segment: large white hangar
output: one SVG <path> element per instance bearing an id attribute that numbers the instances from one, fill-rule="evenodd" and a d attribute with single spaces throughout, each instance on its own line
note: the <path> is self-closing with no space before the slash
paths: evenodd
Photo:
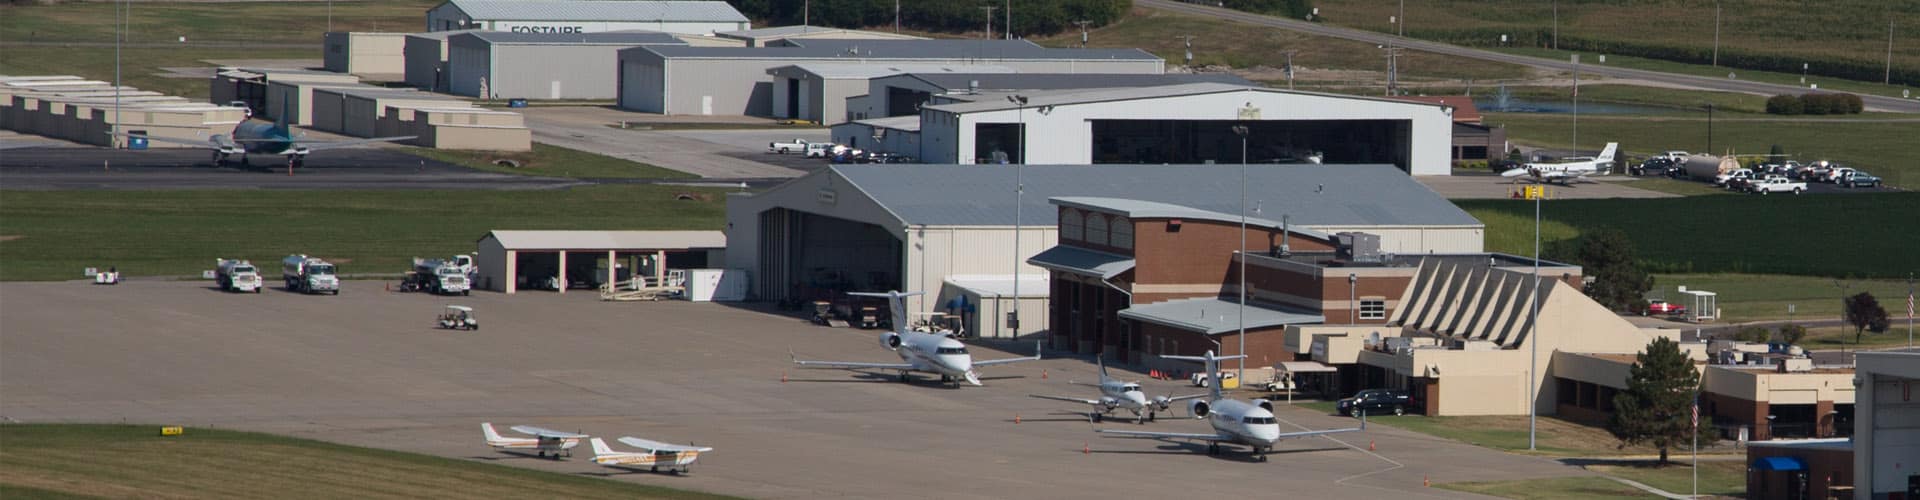
<path id="1" fill-rule="evenodd" d="M 1246 163 L 1295 163 L 1316 161 L 1332 164 L 1388 163 L 1414 175 L 1448 175 L 1451 167 L 1452 108 L 1444 105 L 1219 83 L 1194 83 L 1151 87 L 936 96 L 922 107 L 917 151 L 905 151 L 929 163 L 1152 164 L 1240 163 L 1242 142 L 1233 127 L 1243 125 L 1249 128 Z M 1022 126 L 1027 137 L 1045 138 L 1042 147 L 1025 147 Z"/>
<path id="2" fill-rule="evenodd" d="M 576 34 L 524 33 L 476 31 L 448 37 L 446 70 L 449 92 L 460 95 L 490 98 L 576 99 L 608 99 L 614 97 L 616 89 L 615 64 L 617 52 L 628 47 L 655 45 L 687 45 L 672 34 L 653 31 L 631 31 Z"/>
<path id="3" fill-rule="evenodd" d="M 467 29 L 481 29 L 506 32 L 571 34 L 628 30 L 643 30 L 700 35 L 749 29 L 749 19 L 724 1 L 581 0 L 449 0 L 430 9 L 426 13 L 427 31 L 445 31 Z"/>
<path id="4" fill-rule="evenodd" d="M 706 47 L 640 46 L 619 51 L 619 107 L 627 110 L 674 115 L 733 115 L 774 116 L 775 95 L 783 95 L 781 102 L 799 102 L 816 93 L 806 87 L 805 79 L 786 78 L 780 88 L 767 70 L 779 67 L 812 64 L 995 66 L 1022 72 L 1079 73 L 1164 73 L 1164 60 L 1140 49 L 1072 49 L 1043 47 L 1025 40 L 894 40 L 790 39 L 775 47 Z"/>
<path id="5" fill-rule="evenodd" d="M 819 300 L 845 291 L 918 290 L 929 294 L 911 299 L 911 311 L 945 311 L 945 298 L 967 293 L 978 298 L 1005 289 L 1004 304 L 975 302 L 971 317 L 964 319 L 972 331 L 987 336 L 1011 336 L 1002 322 L 979 320 L 978 314 L 1002 318 L 1015 296 L 1021 297 L 1021 335 L 1044 330 L 1045 286 L 1046 271 L 1024 261 L 1057 243 L 1057 209 L 1046 200 L 1062 196 L 1120 197 L 1174 204 L 1225 213 L 1238 213 L 1242 181 L 1239 165 L 1031 165 L 1018 169 L 1026 190 L 1015 203 L 1016 167 L 975 165 L 838 165 L 818 170 L 761 193 L 730 195 L 727 206 L 727 268 L 750 270 L 753 296 L 762 301 Z M 1380 235 L 1383 251 L 1404 254 L 1482 252 L 1484 225 L 1410 177 L 1389 165 L 1254 165 L 1245 170 L 1248 202 L 1257 212 L 1250 216 L 1283 221 L 1320 232 L 1362 231 Z M 1011 293 L 1016 264 L 1021 285 L 1018 295 Z"/>

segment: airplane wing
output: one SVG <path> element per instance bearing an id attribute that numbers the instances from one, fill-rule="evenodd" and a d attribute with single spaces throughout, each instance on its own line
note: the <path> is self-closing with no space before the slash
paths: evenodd
<path id="1" fill-rule="evenodd" d="M 1166 400 L 1169 402 L 1173 402 L 1204 397 L 1209 395 L 1205 393 L 1197 394 L 1186 395 L 1174 397 L 1170 397 Z"/>
<path id="2" fill-rule="evenodd" d="M 1082 403 L 1092 405 L 1098 405 L 1102 403 L 1098 400 L 1094 400 L 1079 398 L 1041 395 L 1030 395 L 1030 397 L 1045 399 Z"/>
<path id="3" fill-rule="evenodd" d="M 215 150 L 221 149 L 220 146 L 214 144 L 208 140 L 192 140 L 153 136 L 140 136 L 149 141 L 187 145 L 200 147 Z M 113 132 L 108 132 L 109 135 L 124 137 L 134 137 L 130 134 Z"/>
<path id="4" fill-rule="evenodd" d="M 333 149 L 385 142 L 393 142 L 413 139 L 418 136 L 398 136 L 392 137 L 367 138 L 343 141 L 320 142 L 298 141 L 294 141 L 298 146 L 306 148 L 310 151 L 315 151 L 327 149 Z"/>
<path id="5" fill-rule="evenodd" d="M 1097 432 L 1128 437 L 1176 439 L 1185 439 L 1215 442 L 1222 441 L 1233 441 L 1233 437 L 1218 433 L 1178 433 L 1143 431 L 1136 431 L 1109 429 L 1097 429 Z"/>
<path id="6" fill-rule="evenodd" d="M 1363 431 L 1364 427 L 1357 427 L 1355 428 L 1350 428 L 1323 430 L 1306 431 L 1287 433 L 1281 433 L 1277 439 L 1289 439 L 1309 437 L 1332 434 Z"/>
<path id="7" fill-rule="evenodd" d="M 1041 359 L 1041 342 L 1036 341 L 1035 355 L 1029 357 L 1011 358 L 981 361 L 973 361 L 972 365 L 976 367 L 1015 363 L 1027 361 L 1036 361 Z"/>
<path id="8" fill-rule="evenodd" d="M 534 435 L 540 438 L 547 439 L 576 439 L 590 437 L 584 434 L 563 432 L 532 426 L 521 425 L 512 427 L 509 429 L 525 434 Z"/>
<path id="9" fill-rule="evenodd" d="M 714 450 L 710 447 L 700 447 L 669 444 L 629 436 L 620 438 L 617 441 L 627 445 L 648 450 L 654 452 L 659 452 L 663 451 L 672 452 L 706 452 Z"/>

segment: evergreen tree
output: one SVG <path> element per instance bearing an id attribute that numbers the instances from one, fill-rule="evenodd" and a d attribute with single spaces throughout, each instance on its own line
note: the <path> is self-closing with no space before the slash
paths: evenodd
<path id="1" fill-rule="evenodd" d="M 1609 227 L 1603 227 L 1584 233 L 1573 260 L 1584 268 L 1585 274 L 1594 278 L 1593 282 L 1586 286 L 1585 293 L 1598 302 L 1613 310 L 1628 310 L 1649 291 L 1653 284 L 1653 278 L 1638 264 L 1632 242 L 1623 231 Z"/>
<path id="2" fill-rule="evenodd" d="M 1689 445 L 1697 432 L 1701 445 L 1712 443 L 1716 438 L 1712 433 L 1704 431 L 1711 428 L 1710 418 L 1702 415 L 1698 429 L 1692 427 L 1692 405 L 1699 392 L 1700 378 L 1690 359 L 1680 351 L 1677 342 L 1667 338 L 1658 338 L 1651 343 L 1630 369 L 1626 390 L 1615 395 L 1613 402 L 1615 410 L 1606 423 L 1608 431 L 1621 441 L 1621 447 L 1643 443 L 1659 448 L 1660 465 L 1668 464 L 1670 448 Z"/>

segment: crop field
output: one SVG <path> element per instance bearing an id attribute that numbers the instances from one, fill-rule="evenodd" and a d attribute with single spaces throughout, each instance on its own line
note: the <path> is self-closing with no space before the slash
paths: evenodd
<path id="1" fill-rule="evenodd" d="M 1905 273 L 1920 267 L 1920 253 L 1909 250 L 1920 246 L 1920 231 L 1911 230 L 1920 218 L 1920 193 L 1879 193 L 1875 194 L 1785 196 L 1702 196 L 1660 199 L 1607 199 L 1546 201 L 1543 210 L 1543 240 L 1548 248 L 1576 237 L 1582 231 L 1608 226 L 1625 231 L 1635 244 L 1639 259 L 1654 273 L 1738 273 L 1846 277 L 1905 278 Z M 1458 205 L 1486 224 L 1487 250 L 1530 256 L 1533 246 L 1532 202 L 1512 200 L 1456 200 Z"/>
<path id="2" fill-rule="evenodd" d="M 472 251 L 474 242 L 491 229 L 719 229 L 723 224 L 723 190 L 648 185 L 614 185 L 535 191 L 273 191 L 271 196 L 235 196 L 228 191 L 0 191 L 0 281 L 79 279 L 82 268 L 116 266 L 128 276 L 197 276 L 218 257 L 273 261 L 295 252 L 316 255 L 339 263 L 344 274 L 403 272 L 414 256 L 441 256 Z M 694 200 L 675 200 L 678 194 L 691 194 Z"/>
<path id="3" fill-rule="evenodd" d="M 1632 51 L 1687 51 L 1712 57 L 1715 10 L 1712 2 L 1525 2 L 1485 0 L 1436 0 L 1405 3 L 1406 32 L 1409 37 L 1487 47 L 1498 46 L 1500 34 L 1509 34 L 1515 47 L 1550 47 L 1555 11 L 1558 6 L 1560 49 L 1612 47 L 1611 54 L 1628 54 Z M 1894 20 L 1895 40 L 1920 40 L 1920 25 L 1913 16 L 1920 6 L 1911 0 L 1840 0 L 1817 2 L 1790 0 L 1747 0 L 1722 10 L 1719 36 L 1723 66 L 1739 55 L 1788 61 L 1796 70 L 1802 61 L 1812 64 L 1817 75 L 1837 61 L 1850 61 L 1869 71 L 1872 78 L 1850 78 L 1878 82 L 1888 47 L 1888 20 Z M 1400 28 L 1393 23 L 1400 3 L 1369 0 L 1314 0 L 1324 23 L 1382 32 L 1397 32 Z M 1896 70 L 1914 71 L 1920 67 L 1920 43 L 1895 43 L 1892 62 Z"/>
<path id="4" fill-rule="evenodd" d="M 178 436 L 158 436 L 159 426 L 117 425 L 11 425 L 0 425 L 0 470 L 0 495 L 9 498 L 368 498 L 730 498 L 653 486 L 504 466 L 244 432 L 191 428 Z"/>

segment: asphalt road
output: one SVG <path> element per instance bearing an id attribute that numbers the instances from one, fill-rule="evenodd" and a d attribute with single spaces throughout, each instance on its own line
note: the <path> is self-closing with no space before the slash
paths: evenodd
<path id="1" fill-rule="evenodd" d="M 1482 50 L 1367 31 L 1333 26 L 1169 0 L 1137 0 L 1134 5 L 1211 17 L 1381 45 L 1390 44 L 1415 50 L 1564 71 L 1574 71 L 1574 65 L 1569 61 L 1525 56 Z M 1643 80 L 1713 90 L 1771 95 L 1803 92 L 1807 89 L 1796 86 L 1659 72 L 1597 65 L 1581 65 L 1578 70 L 1584 74 L 1595 74 L 1619 78 Z M 1920 112 L 1920 100 L 1861 94 L 1866 107 L 1906 113 Z"/>
<path id="2" fill-rule="evenodd" d="M 315 153 L 290 177 L 281 158 L 256 158 L 256 167 L 214 166 L 209 153 L 197 149 L 173 148 L 137 151 L 90 147 L 27 147 L 0 150 L 0 185 L 7 189 L 51 190 L 70 189 L 545 189 L 590 184 L 584 180 L 521 176 L 489 173 L 378 148 L 348 148 Z"/>
<path id="3" fill-rule="evenodd" d="M 339 296 L 304 296 L 272 288 L 260 294 L 224 294 L 199 281 L 130 281 L 114 287 L 80 283 L 0 283 L 7 310 L 0 327 L 0 422 L 142 422 L 252 430 L 564 473 L 760 498 L 1482 498 L 1421 484 L 1553 477 L 1591 474 L 1546 458 L 1515 455 L 1377 425 L 1363 432 L 1284 442 L 1265 463 L 1250 461 L 1243 447 L 1210 457 L 1203 446 L 1158 440 L 1100 438 L 1075 404 L 1030 398 L 1029 394 L 1079 395 L 1095 372 L 1088 360 L 1061 358 L 982 369 L 986 387 L 949 387 L 926 379 L 903 385 L 886 373 L 794 369 L 788 353 L 819 359 L 878 362 L 899 359 L 876 344 L 876 331 L 818 327 L 795 318 L 722 303 L 608 303 L 591 293 L 477 293 L 467 298 L 388 293 L 379 281 L 349 281 Z M 591 464 L 585 445 L 566 461 L 497 454 L 481 443 L 480 423 L 530 424 L 600 436 L 629 436 L 713 446 L 687 476 L 617 472 Z M 1277 415 L 1287 430 L 1353 427 L 1352 419 L 1279 403 Z M 469 333 L 434 329 L 431 321 L 446 303 L 473 306 L 484 328 Z M 1109 422 L 1099 426 L 1203 433 L 1206 423 L 1182 417 L 1147 423 Z M 990 359 L 1026 355 L 1032 343 L 1011 351 L 975 344 L 975 357 Z M 1144 380 L 1154 394 L 1194 391 L 1175 382 Z"/>

